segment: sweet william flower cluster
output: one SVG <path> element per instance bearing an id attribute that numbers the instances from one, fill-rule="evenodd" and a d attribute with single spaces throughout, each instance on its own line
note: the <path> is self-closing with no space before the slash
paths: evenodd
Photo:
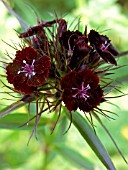
<path id="1" fill-rule="evenodd" d="M 103 77 L 107 76 L 107 69 L 117 65 L 116 59 L 115 59 L 118 53 L 107 36 L 101 34 L 95 30 L 91 30 L 87 34 L 87 27 L 83 33 L 79 30 L 72 30 L 68 29 L 67 23 L 65 19 L 56 19 L 51 21 L 46 22 L 38 21 L 37 26 L 30 27 L 27 31 L 20 34 L 19 38 L 26 43 L 20 50 L 17 49 L 14 59 L 6 66 L 6 77 L 9 83 L 13 85 L 12 90 L 19 93 L 23 96 L 22 100 L 25 102 L 29 102 L 34 101 L 39 102 L 41 106 L 38 114 L 42 114 L 45 110 L 54 111 L 59 107 L 61 108 L 63 101 L 65 107 L 66 107 L 70 114 L 78 109 L 79 109 L 85 113 L 89 112 L 96 111 L 100 112 L 99 106 L 101 103 L 106 101 L 104 91 L 109 84 L 106 83 L 104 86 L 101 86 L 102 78 Z M 35 96 L 34 98 L 30 96 Z"/>

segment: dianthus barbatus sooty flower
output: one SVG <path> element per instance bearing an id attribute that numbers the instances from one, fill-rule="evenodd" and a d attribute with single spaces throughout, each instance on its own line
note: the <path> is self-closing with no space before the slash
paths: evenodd
<path id="1" fill-rule="evenodd" d="M 9 83 L 14 84 L 14 91 L 17 91 L 18 93 L 28 95 L 28 97 L 34 96 L 36 97 L 31 99 L 31 103 L 33 99 L 37 103 L 37 106 L 41 105 L 39 113 L 35 113 L 38 117 L 40 115 L 45 111 L 49 110 L 51 112 L 57 110 L 59 105 L 59 115 L 60 115 L 62 106 L 62 102 L 64 102 L 65 106 L 70 113 L 79 109 L 85 113 L 86 112 L 92 113 L 97 110 L 101 113 L 99 109 L 99 105 L 103 102 L 105 102 L 104 88 L 101 84 L 102 80 L 102 74 L 104 78 L 107 74 L 106 73 L 112 65 L 110 64 L 117 64 L 114 56 L 118 56 L 118 52 L 114 49 L 107 36 L 100 35 L 97 31 L 91 30 L 89 34 L 87 34 L 87 26 L 83 34 L 80 30 L 68 30 L 67 23 L 64 19 L 56 19 L 51 21 L 46 22 L 38 20 L 38 25 L 30 27 L 27 31 L 19 35 L 28 46 L 16 51 L 16 54 L 14 60 L 6 66 L 6 77 Z M 98 68 L 107 61 L 108 67 L 104 66 L 106 67 Z M 107 87 L 109 83 L 106 83 L 104 87 Z"/>
<path id="2" fill-rule="evenodd" d="M 16 57 L 11 64 L 10 62 L 6 68 L 7 79 L 9 83 L 13 84 L 15 89 L 16 90 L 22 93 L 26 94 L 30 94 L 37 89 L 38 86 L 41 86 L 48 76 L 50 64 L 50 57 L 45 55 L 40 54 L 38 51 L 31 47 L 27 47 L 23 49 L 16 51 Z"/>
<path id="3" fill-rule="evenodd" d="M 62 78 L 61 82 L 62 94 L 62 99 L 66 106 L 69 111 L 76 111 L 77 109 L 78 108 L 83 111 L 85 112 L 89 112 L 93 110 L 95 108 L 102 102 L 103 98 L 103 91 L 100 87 L 99 82 L 99 77 L 89 69 L 86 69 L 78 72 L 74 71 L 69 72 L 66 76 Z"/>
<path id="4" fill-rule="evenodd" d="M 63 19 L 58 19 L 50 21 L 46 22 L 38 21 L 38 25 L 31 27 L 25 32 L 20 34 L 19 37 L 26 40 L 30 39 L 28 42 L 29 47 L 24 48 L 16 51 L 16 56 L 12 63 L 9 63 L 6 68 L 7 79 L 9 83 L 14 84 L 14 89 L 20 93 L 27 94 L 31 94 L 36 92 L 36 94 L 42 102 L 46 102 L 53 101 L 52 104 L 48 104 L 49 109 L 54 110 L 60 105 L 62 101 L 66 104 L 65 105 L 69 111 L 76 111 L 78 108 L 84 112 L 90 112 L 96 108 L 104 101 L 105 101 L 103 91 L 100 84 L 101 80 L 100 81 L 101 73 L 105 75 L 105 69 L 98 71 L 98 68 L 102 64 L 106 62 L 117 65 L 114 56 L 118 55 L 118 52 L 114 49 L 107 36 L 100 35 L 97 31 L 91 30 L 89 34 L 87 34 L 87 26 L 83 34 L 80 30 L 72 30 L 67 29 L 67 22 Z M 60 98 L 54 98 L 58 92 Z M 45 94 L 42 90 L 44 91 L 45 88 Z M 45 85 L 43 84 L 45 80 Z"/>
<path id="5" fill-rule="evenodd" d="M 114 57 L 115 55 L 116 57 L 119 53 L 114 48 L 110 42 L 109 38 L 107 36 L 101 35 L 96 31 L 95 30 L 91 30 L 89 34 L 88 35 L 89 41 L 91 45 L 95 47 L 96 50 L 100 55 L 106 62 L 110 62 L 112 64 L 117 65 L 117 63 Z"/>

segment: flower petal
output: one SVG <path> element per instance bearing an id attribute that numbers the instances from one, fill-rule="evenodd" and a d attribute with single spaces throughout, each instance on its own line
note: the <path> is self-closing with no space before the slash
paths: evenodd
<path id="1" fill-rule="evenodd" d="M 72 97 L 74 95 L 71 93 L 71 89 L 65 89 L 63 94 L 62 95 L 62 99 L 65 105 L 69 111 L 76 111 L 78 107 L 78 103 L 76 99 Z"/>
<path id="2" fill-rule="evenodd" d="M 19 79 L 21 76 L 17 77 L 16 76 L 14 83 L 13 83 L 15 90 L 16 90 L 24 94 L 31 94 L 34 90 L 35 92 L 36 88 L 31 86 L 28 86 L 25 80 L 23 81 L 24 80 L 20 81 Z"/>
<path id="3" fill-rule="evenodd" d="M 69 72 L 66 76 L 62 78 L 60 84 L 61 82 L 61 89 L 70 88 L 72 88 L 72 86 L 76 86 L 77 85 L 76 78 L 76 72 L 74 71 L 70 71 L 72 72 Z"/>
<path id="4" fill-rule="evenodd" d="M 117 65 L 117 63 L 113 55 L 108 51 L 102 52 L 104 51 L 99 50 L 98 51 L 100 55 L 105 61 L 115 65 Z"/>
<path id="5" fill-rule="evenodd" d="M 17 62 L 14 60 L 13 63 L 9 63 L 7 67 L 6 66 L 6 70 L 7 78 L 8 82 L 12 84 L 14 80 L 15 77 L 18 76 L 18 72 L 21 65 Z"/>
<path id="6" fill-rule="evenodd" d="M 47 78 L 43 75 L 38 75 L 38 74 L 30 78 L 28 78 L 27 83 L 28 86 L 35 86 L 33 87 L 41 86 L 45 80 Z"/>
<path id="7" fill-rule="evenodd" d="M 15 60 L 20 63 L 24 63 L 23 62 L 24 59 L 28 64 L 32 64 L 30 63 L 34 58 L 35 60 L 38 56 L 38 54 L 36 50 L 31 47 L 27 47 L 23 49 L 16 52 L 16 56 Z"/>
<path id="8" fill-rule="evenodd" d="M 41 74 L 45 72 L 43 71 L 49 70 L 50 66 L 50 57 L 48 56 L 43 56 L 41 57 L 35 61 L 34 66 L 34 70 L 37 74 Z"/>

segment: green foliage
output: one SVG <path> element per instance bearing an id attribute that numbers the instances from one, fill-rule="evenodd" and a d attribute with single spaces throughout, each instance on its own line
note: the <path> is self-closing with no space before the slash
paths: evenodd
<path id="1" fill-rule="evenodd" d="M 81 116 L 80 115 L 78 112 L 74 112 L 76 113 L 73 113 L 73 122 L 76 127 L 80 133 L 89 145 L 94 152 L 95 152 L 98 157 L 106 167 L 108 169 L 115 170 L 115 168 L 106 150 L 94 132 L 90 127 L 85 119 Z"/>

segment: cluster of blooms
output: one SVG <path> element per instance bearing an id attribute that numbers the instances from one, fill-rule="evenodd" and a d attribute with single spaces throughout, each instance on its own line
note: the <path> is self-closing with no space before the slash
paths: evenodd
<path id="1" fill-rule="evenodd" d="M 118 65 L 115 59 L 115 56 L 118 56 L 118 52 L 115 50 L 108 37 L 99 33 L 98 31 L 92 30 L 87 34 L 87 29 L 86 27 L 84 33 L 78 30 L 72 30 L 67 29 L 67 22 L 63 19 L 56 19 L 51 21 L 45 22 L 39 21 L 37 26 L 30 27 L 26 32 L 20 34 L 19 37 L 24 41 L 26 45 L 21 50 L 17 50 L 14 58 L 11 63 L 8 64 L 6 68 L 6 76 L 9 83 L 13 84 L 14 88 L 13 90 L 23 95 L 22 100 L 27 101 L 27 97 L 36 96 L 32 99 L 41 102 L 43 107 L 40 107 L 40 114 L 46 110 L 54 111 L 57 107 L 62 105 L 63 101 L 65 106 L 70 113 L 77 110 L 78 108 L 85 113 L 86 112 L 90 112 L 98 108 L 99 104 L 105 101 L 104 89 L 107 85 L 102 87 L 101 85 L 102 77 L 107 75 L 106 71 L 114 65 Z"/>

